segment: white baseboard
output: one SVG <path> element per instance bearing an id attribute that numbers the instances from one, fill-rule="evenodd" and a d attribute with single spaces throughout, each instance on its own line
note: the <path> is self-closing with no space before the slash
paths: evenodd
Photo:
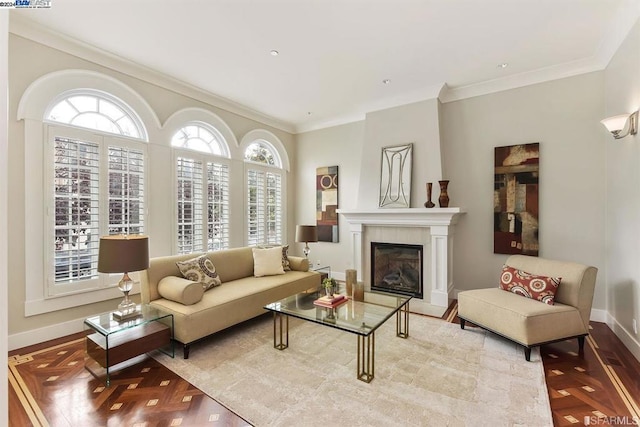
<path id="1" fill-rule="evenodd" d="M 609 314 L 606 310 L 596 309 L 592 309 L 590 315 L 590 320 L 592 321 L 604 323 L 608 323 Z"/>
<path id="2" fill-rule="evenodd" d="M 636 359 L 640 362 L 640 342 L 621 325 L 614 317 L 607 313 L 607 320 L 606 322 L 609 327 L 615 334 L 623 343 L 628 350 L 633 354 Z"/>
<path id="3" fill-rule="evenodd" d="M 83 326 L 84 318 L 81 318 L 29 331 L 13 334 L 8 336 L 8 350 L 10 351 L 29 346 L 76 333 L 83 331 Z"/>

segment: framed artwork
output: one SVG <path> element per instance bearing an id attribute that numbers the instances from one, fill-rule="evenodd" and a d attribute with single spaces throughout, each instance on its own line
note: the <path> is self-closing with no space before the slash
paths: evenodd
<path id="1" fill-rule="evenodd" d="M 316 218 L 318 241 L 339 243 L 338 222 L 338 216 L 336 212 L 338 208 L 338 166 L 333 166 L 329 167 L 321 167 L 316 169 Z"/>
<path id="2" fill-rule="evenodd" d="M 500 147 L 495 147 L 494 196 L 494 253 L 505 254 L 520 254 L 538 256 L 539 246 L 538 238 L 539 232 L 538 214 L 539 206 L 538 198 L 539 190 L 539 143 L 526 144 Z"/>
<path id="3" fill-rule="evenodd" d="M 411 176 L 412 172 L 412 153 L 413 143 L 382 148 L 380 185 L 379 207 L 384 208 L 406 208 L 410 207 Z"/>

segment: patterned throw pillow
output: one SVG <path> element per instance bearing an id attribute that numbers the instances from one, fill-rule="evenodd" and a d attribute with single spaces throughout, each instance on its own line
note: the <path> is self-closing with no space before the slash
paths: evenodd
<path id="1" fill-rule="evenodd" d="M 561 278 L 556 278 L 536 275 L 525 272 L 506 265 L 504 265 L 501 274 L 499 287 L 504 290 L 551 305 L 553 305 L 556 292 L 561 281 Z"/>
<path id="2" fill-rule="evenodd" d="M 290 263 L 288 257 L 288 253 L 289 245 L 283 245 L 282 248 L 282 266 L 284 271 L 291 271 Z"/>
<path id="3" fill-rule="evenodd" d="M 184 261 L 178 262 L 176 264 L 185 278 L 192 281 L 201 283 L 205 291 L 221 284 L 221 280 L 216 272 L 215 267 L 211 260 L 205 254 L 198 257 Z"/>

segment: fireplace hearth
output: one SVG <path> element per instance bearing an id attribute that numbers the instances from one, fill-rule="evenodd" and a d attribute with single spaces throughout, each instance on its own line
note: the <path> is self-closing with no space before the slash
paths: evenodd
<path id="1" fill-rule="evenodd" d="M 371 289 L 375 291 L 389 292 L 421 298 L 423 297 L 423 269 L 422 265 L 423 261 L 423 245 L 417 245 L 375 242 L 371 242 L 371 276 L 372 280 Z"/>

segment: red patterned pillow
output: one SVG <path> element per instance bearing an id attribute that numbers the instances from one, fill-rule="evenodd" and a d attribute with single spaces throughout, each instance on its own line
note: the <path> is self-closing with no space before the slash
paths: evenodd
<path id="1" fill-rule="evenodd" d="M 550 305 L 554 304 L 555 295 L 562 278 L 557 278 L 535 275 L 504 265 L 500 279 L 499 287 L 504 290 L 529 298 L 537 300 Z"/>

